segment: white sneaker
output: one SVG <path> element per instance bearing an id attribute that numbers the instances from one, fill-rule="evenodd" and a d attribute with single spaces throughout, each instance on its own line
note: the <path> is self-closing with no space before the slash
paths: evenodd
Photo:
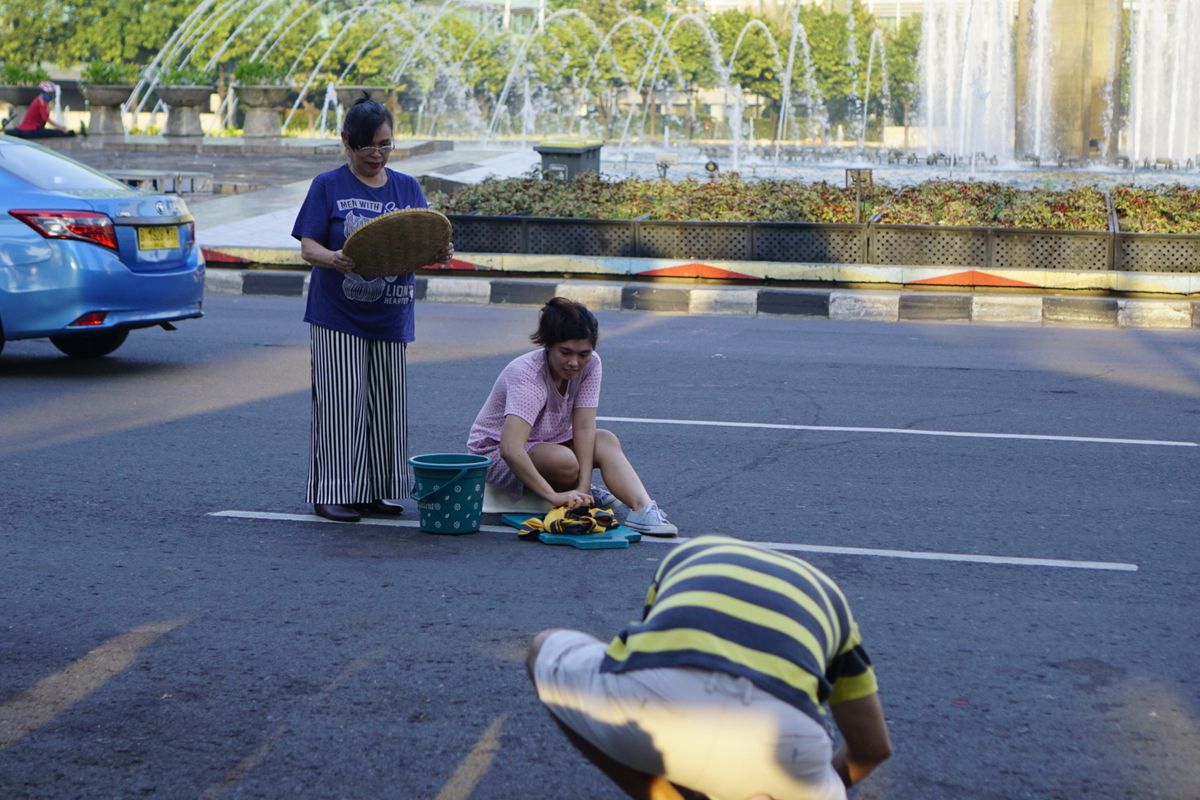
<path id="1" fill-rule="evenodd" d="M 630 511 L 624 522 L 626 526 L 636 531 L 652 536 L 671 537 L 677 535 L 678 531 L 677 526 L 669 522 L 665 514 L 652 499 L 644 509 Z"/>
<path id="2" fill-rule="evenodd" d="M 594 506 L 598 507 L 611 509 L 618 520 L 624 520 L 626 516 L 630 513 L 629 507 L 613 495 L 607 488 L 593 484 L 590 488 L 589 492 L 593 499 Z"/>

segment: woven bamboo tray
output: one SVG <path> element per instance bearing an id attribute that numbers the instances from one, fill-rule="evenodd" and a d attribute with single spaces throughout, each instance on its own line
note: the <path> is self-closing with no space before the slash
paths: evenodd
<path id="1" fill-rule="evenodd" d="M 401 275 L 435 263 L 437 256 L 444 252 L 451 239 L 452 226 L 449 220 L 439 212 L 426 209 L 406 209 L 386 213 L 371 220 L 353 232 L 343 246 L 343 253 L 354 261 L 354 271 L 362 276 L 381 277 Z"/>

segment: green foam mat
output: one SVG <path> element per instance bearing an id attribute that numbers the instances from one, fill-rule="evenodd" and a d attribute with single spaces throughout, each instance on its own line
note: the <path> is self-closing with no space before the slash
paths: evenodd
<path id="1" fill-rule="evenodd" d="M 540 542 L 550 545 L 565 545 L 585 550 L 600 549 L 621 549 L 629 547 L 630 543 L 641 541 L 640 533 L 624 526 L 619 526 L 602 533 L 582 534 L 577 535 L 542 532 L 537 536 Z M 507 514 L 501 517 L 502 523 L 518 530 L 530 516 L 526 514 Z"/>

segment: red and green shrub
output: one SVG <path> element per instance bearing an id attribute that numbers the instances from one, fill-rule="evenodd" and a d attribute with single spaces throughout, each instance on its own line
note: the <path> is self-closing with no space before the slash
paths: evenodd
<path id="1" fill-rule="evenodd" d="M 1185 234 L 1200 234 L 1200 190 L 1176 184 L 1150 188 L 1129 186 L 1117 187 L 1111 194 L 1114 209 L 1117 215 L 1120 230 L 1130 232 Z"/>
<path id="2" fill-rule="evenodd" d="M 530 177 L 488 180 L 461 189 L 452 196 L 431 194 L 431 203 L 446 213 L 590 219 L 854 223 L 856 198 L 853 190 L 825 183 L 778 179 L 744 180 L 734 173 L 711 179 L 610 179 L 590 172 L 567 182 Z M 1095 186 L 1083 185 L 1065 189 L 1024 189 L 998 182 L 934 180 L 896 190 L 882 184 L 869 188 L 863 198 L 862 220 L 878 212 L 878 222 L 886 224 L 956 226 L 1102 231 L 1108 229 L 1108 207 L 1101 191 Z M 1164 233 L 1200 233 L 1200 189 L 1178 185 L 1153 188 L 1120 186 L 1110 193 L 1122 230 Z"/>

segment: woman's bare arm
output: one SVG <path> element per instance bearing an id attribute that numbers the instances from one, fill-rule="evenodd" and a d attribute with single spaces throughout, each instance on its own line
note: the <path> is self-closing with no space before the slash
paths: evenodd
<path id="1" fill-rule="evenodd" d="M 573 428 L 573 436 L 572 447 L 579 464 L 579 480 L 577 489 L 590 497 L 591 480 L 594 466 L 596 427 L 596 408 L 576 408 L 573 412 L 572 422 Z"/>
<path id="2" fill-rule="evenodd" d="M 525 448 L 531 429 L 530 423 L 520 417 L 513 415 L 506 415 L 501 433 L 500 454 L 514 474 L 527 488 L 545 499 L 553 506 L 567 505 L 569 493 L 559 492 L 555 490 L 537 469 Z"/>
<path id="3" fill-rule="evenodd" d="M 301 237 L 301 256 L 307 262 L 317 267 L 330 268 L 344 273 L 353 270 L 355 263 L 340 250 L 334 251 L 327 248 L 315 240 L 308 237 Z"/>

